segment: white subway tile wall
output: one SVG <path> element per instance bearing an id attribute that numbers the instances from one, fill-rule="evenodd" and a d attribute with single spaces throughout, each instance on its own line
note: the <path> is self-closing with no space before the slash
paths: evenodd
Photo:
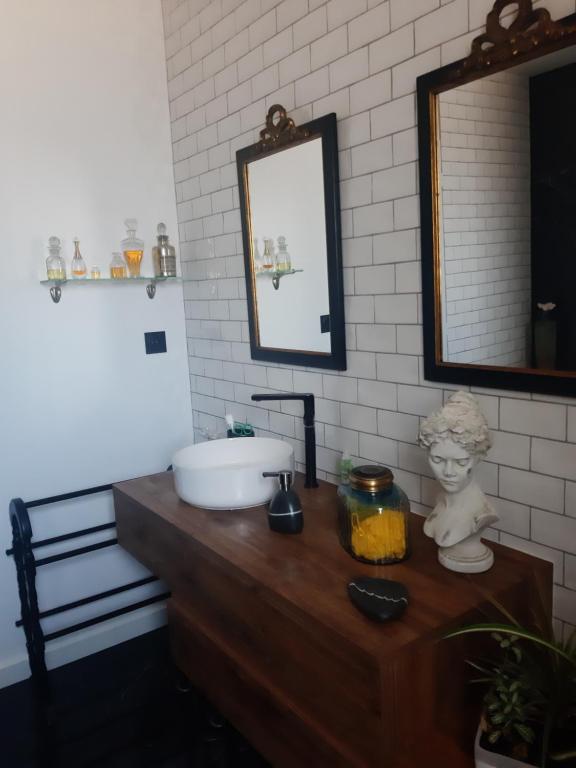
<path id="1" fill-rule="evenodd" d="M 190 369 L 195 428 L 222 431 L 225 412 L 254 423 L 260 435 L 282 436 L 294 446 L 300 467 L 304 457 L 301 404 L 273 402 L 256 406 L 250 399 L 251 393 L 286 390 L 313 391 L 317 399 L 317 435 L 319 476 L 336 483 L 340 452 L 348 449 L 356 460 L 388 464 L 411 499 L 413 510 L 426 515 L 438 491 L 423 453 L 416 443 L 419 420 L 443 401 L 455 387 L 427 382 L 423 378 L 417 182 L 416 76 L 464 55 L 493 4 L 492 0 L 207 0 L 162 0 L 163 6 Z M 286 367 L 252 361 L 250 356 L 235 151 L 256 141 L 268 107 L 281 102 L 298 124 L 334 110 L 338 117 L 348 357 L 348 370 L 340 373 Z M 502 516 L 489 536 L 494 540 L 550 560 L 555 566 L 555 612 L 560 628 L 576 624 L 576 400 L 478 388 L 477 392 L 494 434 L 494 449 L 481 467 L 480 479 Z M 546 0 L 554 18 L 576 11 L 576 0 Z"/>

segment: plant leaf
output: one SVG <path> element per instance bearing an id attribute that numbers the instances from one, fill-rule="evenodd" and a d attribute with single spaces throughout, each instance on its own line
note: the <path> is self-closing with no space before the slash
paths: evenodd
<path id="1" fill-rule="evenodd" d="M 524 724 L 519 723 L 515 723 L 514 728 L 523 740 L 530 744 L 533 743 L 535 735 L 533 730 L 528 726 Z"/>
<path id="2" fill-rule="evenodd" d="M 486 623 L 470 625 L 451 632 L 444 636 L 446 640 L 448 639 L 468 634 L 482 633 L 499 634 L 510 634 L 544 647 L 576 667 L 576 658 L 567 652 L 560 646 L 534 633 L 517 626 Z"/>

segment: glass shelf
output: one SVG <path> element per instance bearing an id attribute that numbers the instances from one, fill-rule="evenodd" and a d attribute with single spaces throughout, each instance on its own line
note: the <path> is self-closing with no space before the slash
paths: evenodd
<path id="1" fill-rule="evenodd" d="M 54 303 L 59 303 L 61 296 L 62 286 L 67 285 L 78 285 L 112 283 L 117 284 L 142 283 L 146 283 L 146 291 L 149 298 L 153 299 L 156 292 L 156 284 L 163 282 L 181 282 L 181 277 L 143 276 L 137 277 L 115 278 L 71 278 L 64 280 L 52 280 L 46 279 L 40 281 L 41 285 L 50 286 L 50 294 Z"/>
<path id="2" fill-rule="evenodd" d="M 280 280 L 282 277 L 305 271 L 302 269 L 298 269 L 280 270 L 276 269 L 266 270 L 263 269 L 255 273 L 257 278 L 261 277 L 272 278 L 273 287 L 278 291 Z"/>

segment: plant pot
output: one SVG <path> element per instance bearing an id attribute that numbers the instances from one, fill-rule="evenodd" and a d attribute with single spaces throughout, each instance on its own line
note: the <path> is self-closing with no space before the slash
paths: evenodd
<path id="1" fill-rule="evenodd" d="M 482 732 L 479 726 L 476 736 L 474 751 L 476 768 L 534 768 L 533 763 L 528 763 L 494 752 L 489 751 L 482 747 L 480 743 Z"/>

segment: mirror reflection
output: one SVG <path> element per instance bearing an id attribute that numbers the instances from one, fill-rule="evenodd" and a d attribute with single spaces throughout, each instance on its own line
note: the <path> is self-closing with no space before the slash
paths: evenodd
<path id="1" fill-rule="evenodd" d="M 439 187 L 438 191 L 440 284 L 439 289 L 443 362 L 544 370 L 575 371 L 576 363 L 576 167 L 576 51 L 572 47 L 444 91 L 437 98 Z"/>
<path id="2" fill-rule="evenodd" d="M 278 349 L 327 353 L 331 351 L 327 254 L 322 143 L 321 136 L 294 146 L 289 150 L 264 156 L 247 165 L 247 178 L 252 245 L 251 254 L 254 283 L 258 339 L 261 346 Z"/>

